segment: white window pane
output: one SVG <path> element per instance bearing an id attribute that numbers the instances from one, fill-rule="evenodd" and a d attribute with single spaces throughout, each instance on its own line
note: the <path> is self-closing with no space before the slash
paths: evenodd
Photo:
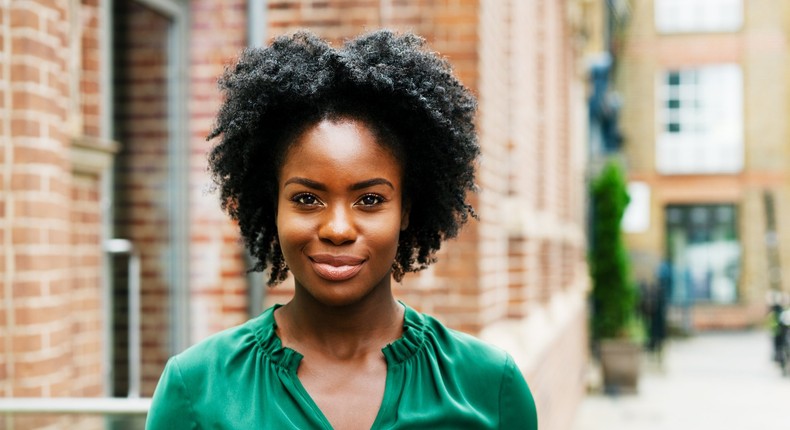
<path id="1" fill-rule="evenodd" d="M 666 98 L 656 101 L 660 103 L 659 134 L 656 146 L 657 169 L 662 173 L 668 174 L 687 173 L 736 173 L 743 167 L 743 100 L 742 77 L 740 66 L 733 64 L 725 64 L 692 69 L 665 72 L 663 78 L 656 82 L 664 82 L 665 90 L 659 93 L 671 93 L 668 88 L 678 88 L 678 99 Z M 669 77 L 679 77 L 680 87 L 668 86 Z M 668 108 L 671 102 L 673 107 Z"/>
<path id="2" fill-rule="evenodd" d="M 743 19 L 743 0 L 655 0 L 654 4 L 655 20 L 656 29 L 660 32 L 668 33 L 679 32 L 707 32 L 736 31 L 741 27 Z"/>

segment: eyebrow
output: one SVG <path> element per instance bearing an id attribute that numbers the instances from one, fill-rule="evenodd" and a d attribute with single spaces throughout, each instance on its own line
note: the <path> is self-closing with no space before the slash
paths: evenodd
<path id="1" fill-rule="evenodd" d="M 374 178 L 367 180 L 356 183 L 349 187 L 350 190 L 354 191 L 363 189 L 378 185 L 384 185 L 389 187 L 394 190 L 393 184 L 389 181 L 383 178 Z"/>
<path id="2" fill-rule="evenodd" d="M 384 185 L 389 187 L 394 190 L 394 185 L 386 179 L 382 178 L 373 178 L 353 184 L 349 187 L 349 190 L 354 191 L 360 190 L 378 185 Z M 292 183 L 301 185 L 321 191 L 326 191 L 327 187 L 322 183 L 309 179 L 301 177 L 292 177 L 285 181 L 283 185 L 285 186 Z"/>
<path id="3" fill-rule="evenodd" d="M 306 178 L 300 177 L 292 177 L 285 181 L 283 185 L 286 186 L 291 183 L 303 185 L 310 188 L 316 189 L 322 191 L 326 191 L 326 186 L 320 183 Z"/>

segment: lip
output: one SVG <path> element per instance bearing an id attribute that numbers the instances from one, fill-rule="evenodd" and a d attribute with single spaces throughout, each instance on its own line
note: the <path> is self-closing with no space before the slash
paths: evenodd
<path id="1" fill-rule="evenodd" d="M 317 275 L 322 278 L 334 282 L 347 280 L 355 276 L 362 268 L 366 260 L 355 256 L 342 255 L 316 254 L 309 257 L 312 266 Z"/>

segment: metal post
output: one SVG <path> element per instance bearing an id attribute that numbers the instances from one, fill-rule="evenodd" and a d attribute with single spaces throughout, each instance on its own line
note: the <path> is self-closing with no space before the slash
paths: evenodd
<path id="1" fill-rule="evenodd" d="M 140 335 L 141 329 L 141 260 L 139 254 L 132 249 L 129 260 L 129 286 L 128 291 L 129 313 L 129 325 L 128 329 L 129 339 L 129 349 L 128 353 L 129 367 L 129 386 L 128 397 L 132 398 L 136 398 L 140 397 L 141 372 L 141 353 L 140 349 L 141 343 Z"/>
<path id="2" fill-rule="evenodd" d="M 105 248 L 109 254 L 129 254 L 128 271 L 128 306 L 129 310 L 128 325 L 128 348 L 129 382 L 128 398 L 140 398 L 141 365 L 140 339 L 141 319 L 140 313 L 141 309 L 140 303 L 141 289 L 141 262 L 139 254 L 135 250 L 131 241 L 124 239 L 112 239 L 106 242 Z"/>
<path id="3" fill-rule="evenodd" d="M 247 43 L 248 47 L 261 47 L 264 45 L 268 30 L 267 9 L 266 0 L 248 0 L 247 7 Z M 248 314 L 252 317 L 256 316 L 263 311 L 263 304 L 265 292 L 264 277 L 268 278 L 268 271 L 263 274 L 256 272 L 251 272 L 247 274 L 248 302 Z M 248 269 L 252 268 L 254 264 L 254 259 L 245 248 L 244 259 Z"/>
<path id="4" fill-rule="evenodd" d="M 266 13 L 267 9 L 265 0 L 248 0 L 247 7 L 248 22 L 247 35 L 247 43 L 248 47 L 260 47 L 264 45 L 267 36 L 268 26 Z"/>

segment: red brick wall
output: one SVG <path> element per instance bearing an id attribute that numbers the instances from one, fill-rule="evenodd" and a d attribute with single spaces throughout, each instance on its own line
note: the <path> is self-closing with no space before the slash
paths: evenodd
<path id="1" fill-rule="evenodd" d="M 444 244 L 438 255 L 439 261 L 425 273 L 417 275 L 408 275 L 395 292 L 406 302 L 420 310 L 437 316 L 449 326 L 471 332 L 479 331 L 483 323 L 483 302 L 479 300 L 481 288 L 479 281 L 483 267 L 479 261 L 481 232 L 480 225 L 493 219 L 488 217 L 485 221 L 479 222 L 471 220 L 458 237 Z M 443 2 L 425 3 L 420 4 L 422 20 L 419 27 L 404 26 L 396 29 L 403 31 L 415 31 L 427 39 L 430 49 L 440 53 L 450 61 L 459 80 L 477 94 L 479 71 L 477 65 L 479 58 L 476 42 L 481 31 L 478 26 L 479 4 L 475 1 L 459 1 L 452 5 Z M 481 197 L 473 194 L 469 200 L 480 211 Z"/>
<path id="2" fill-rule="evenodd" d="M 576 409 L 584 397 L 588 354 L 587 319 L 584 312 L 579 312 L 557 330 L 541 356 L 537 366 L 529 370 L 525 375 L 535 398 L 538 410 L 540 429 L 571 429 Z"/>
<path id="3" fill-rule="evenodd" d="M 100 84 L 102 80 L 100 67 L 101 61 L 101 49 L 102 37 L 100 23 L 100 0 L 81 0 L 82 3 L 78 19 L 81 34 L 80 55 L 81 72 L 79 78 L 79 100 L 81 111 L 82 134 L 85 136 L 96 137 L 101 137 L 101 97 Z"/>
<path id="4" fill-rule="evenodd" d="M 479 136 L 482 151 L 481 162 L 477 174 L 480 190 L 477 207 L 480 214 L 480 221 L 471 225 L 477 228 L 477 254 L 469 257 L 466 263 L 477 260 L 479 276 L 471 282 L 478 284 L 466 300 L 473 305 L 476 314 L 474 332 L 478 331 L 489 323 L 504 316 L 506 308 L 508 266 L 508 239 L 504 220 L 505 214 L 501 205 L 508 192 L 508 170 L 501 167 L 507 164 L 507 149 L 509 142 L 509 103 L 508 90 L 510 78 L 508 69 L 509 59 L 509 47 L 507 41 L 509 30 L 508 2 L 496 1 L 480 1 L 477 23 L 479 46 L 469 44 L 467 48 L 477 53 L 478 81 L 472 84 L 478 95 L 479 110 L 478 115 Z"/>
<path id="5" fill-rule="evenodd" d="M 69 290 L 69 192 L 66 124 L 68 99 L 67 64 L 69 49 L 67 38 L 69 14 L 68 2 L 64 0 L 41 4 L 16 0 L 2 9 L 2 48 L 4 52 L 2 105 L 5 109 L 3 113 L 3 153 L 2 157 L 3 197 L 3 311 L 2 332 L 4 374 L 0 386 L 5 395 L 24 396 L 62 396 L 71 394 L 70 339 L 71 325 L 69 310 L 72 300 Z"/>
<path id="6" fill-rule="evenodd" d="M 189 167 L 190 171 L 190 258 L 191 330 L 192 341 L 196 341 L 220 330 L 243 322 L 247 317 L 246 304 L 247 300 L 245 270 L 242 247 L 236 226 L 227 220 L 227 216 L 220 211 L 217 194 L 208 192 L 211 182 L 206 170 L 207 156 L 213 142 L 206 142 L 205 137 L 211 130 L 216 112 L 221 100 L 216 83 L 225 66 L 233 61 L 247 44 L 246 33 L 247 17 L 245 0 L 192 0 L 190 4 L 189 73 L 190 90 L 188 103 L 189 119 L 190 151 Z"/>
<path id="7" fill-rule="evenodd" d="M 99 396 L 104 394 L 104 386 L 102 378 L 102 332 L 104 325 L 101 312 L 101 302 L 103 294 L 101 287 L 102 261 L 101 232 L 100 228 L 102 212 L 100 197 L 100 176 L 93 174 L 77 174 L 72 178 L 71 201 L 71 251 L 70 256 L 73 275 L 70 290 L 71 303 L 68 307 L 71 314 L 71 328 L 65 334 L 71 341 L 71 352 L 70 363 L 73 368 L 71 379 L 71 396 L 84 397 Z"/>
<path id="8" fill-rule="evenodd" d="M 498 166 L 507 166 L 507 189 L 491 196 L 505 216 L 506 229 L 502 233 L 508 240 L 507 318 L 491 321 L 481 334 L 486 338 L 505 347 L 515 356 L 525 373 L 535 396 L 542 428 L 558 429 L 569 428 L 573 412 L 583 396 L 587 355 L 586 316 L 584 307 L 587 282 L 584 247 L 584 218 L 582 198 L 584 194 L 584 130 L 577 129 L 584 123 L 584 113 L 583 77 L 573 72 L 579 67 L 568 16 L 569 2 L 546 0 L 523 2 L 509 1 L 508 57 L 495 63 L 481 61 L 481 70 L 491 65 L 509 71 L 505 80 L 509 85 L 495 97 L 507 100 L 508 105 L 496 107 L 495 115 L 505 109 L 509 118 L 506 137 L 505 158 Z M 487 106 L 481 103 L 481 116 L 485 116 Z M 485 137 L 485 124 L 481 119 L 481 132 Z M 481 72 L 481 87 L 486 78 Z"/>
<path id="9" fill-rule="evenodd" d="M 0 137 L 0 163 L 2 163 L 2 171 L 0 177 L 0 187 L 3 197 L 0 201 L 0 211 L 3 221 L 0 225 L 0 239 L 2 243 L 0 250 L 0 268 L 3 276 L 0 280 L 0 287 L 2 291 L 0 295 L 0 395 L 5 396 L 11 395 L 12 389 L 10 381 L 13 374 L 12 335 L 14 329 L 12 325 L 13 317 L 12 301 L 8 300 L 13 291 L 12 265 L 8 263 L 13 257 L 12 249 L 8 249 L 13 236 L 11 232 L 12 228 L 8 220 L 7 211 L 14 208 L 9 205 L 9 201 L 12 160 L 8 160 L 9 156 L 12 151 L 10 125 L 10 53 L 8 42 L 11 36 L 10 25 L 10 9 L 4 6 L 0 11 Z M 7 6 L 7 2 L 2 5 Z"/>
<path id="10" fill-rule="evenodd" d="M 508 161 L 506 165 L 509 173 L 508 198 L 511 204 L 507 209 L 510 241 L 509 260 L 508 315 L 513 318 L 527 317 L 529 306 L 535 302 L 540 284 L 540 267 L 538 263 L 539 240 L 527 236 L 526 225 L 527 215 L 535 211 L 537 205 L 539 184 L 542 161 L 539 156 L 541 145 L 538 126 L 542 116 L 537 97 L 540 84 L 538 80 L 538 57 L 537 26 L 542 17 L 537 15 L 537 2 L 511 1 L 511 28 L 508 40 L 510 48 L 510 86 L 508 95 L 510 106 Z"/>
<path id="11" fill-rule="evenodd" d="M 102 181 L 103 167 L 88 169 L 72 164 L 70 193 L 70 233 L 71 300 L 70 361 L 73 367 L 71 396 L 87 397 L 104 395 L 103 332 L 106 324 L 102 312 L 103 291 L 102 287 L 103 261 L 102 248 L 103 208 Z M 75 138 L 91 139 L 98 144 L 101 135 L 100 112 L 101 107 L 99 58 L 100 52 L 99 5 L 97 0 L 82 0 L 81 5 L 72 5 L 71 34 L 82 34 L 79 40 L 70 39 L 73 54 L 70 59 L 73 68 L 68 76 L 70 87 L 70 106 L 79 108 L 70 114 L 71 132 L 82 133 Z M 80 125 L 82 130 L 73 128 Z M 73 59 L 79 53 L 79 59 Z M 80 425 L 88 425 L 83 421 Z"/>
<path id="12" fill-rule="evenodd" d="M 573 75 L 575 53 L 571 40 L 565 2 L 542 0 L 534 2 L 513 2 L 511 15 L 513 22 L 510 36 L 511 52 L 511 143 L 509 153 L 511 211 L 521 219 L 511 221 L 511 273 L 518 278 L 510 280 L 509 315 L 516 317 L 526 317 L 531 303 L 549 301 L 553 293 L 573 284 L 578 274 L 584 270 L 583 213 L 579 201 L 583 195 L 583 164 L 578 161 L 584 153 L 584 147 L 574 140 L 571 131 L 578 121 L 573 112 L 583 100 L 571 90 L 580 85 L 578 76 Z"/>
<path id="13" fill-rule="evenodd" d="M 0 147 L 0 278 L 0 396 L 94 396 L 102 394 L 100 295 L 101 253 L 99 231 L 100 209 L 97 177 L 88 175 L 72 176 L 71 142 L 82 134 L 80 112 L 71 108 L 77 105 L 81 64 L 73 59 L 80 50 L 82 40 L 70 38 L 76 29 L 73 25 L 92 6 L 61 0 L 45 2 L 16 0 L 0 3 Z M 5 422 L 16 428 L 85 428 L 91 424 L 80 417 L 22 416 L 9 417 Z M 85 89 L 85 96 L 96 94 L 98 90 Z M 90 129 L 96 136 L 99 129 Z"/>

